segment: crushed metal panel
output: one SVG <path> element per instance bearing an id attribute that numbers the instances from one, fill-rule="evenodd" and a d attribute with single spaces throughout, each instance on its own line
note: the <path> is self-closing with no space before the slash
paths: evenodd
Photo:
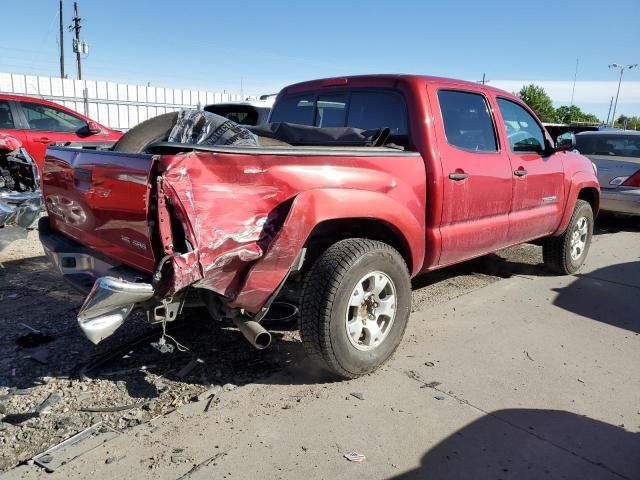
<path id="1" fill-rule="evenodd" d="M 186 241 L 193 251 L 173 253 L 169 261 L 174 278 L 161 284 L 162 292 L 170 295 L 189 285 L 208 289 L 231 298 L 237 293 L 237 288 L 252 262 L 261 258 L 276 233 L 276 225 L 281 224 L 284 219 L 279 217 L 277 208 L 293 194 L 292 188 L 272 178 L 266 168 L 249 168 L 230 159 L 212 169 L 207 164 L 212 162 L 211 154 L 190 153 L 174 157 L 162 175 L 161 190 L 172 209 L 175 220 L 180 223 Z M 161 219 L 163 215 L 163 201 L 159 201 Z M 177 243 L 176 234 L 171 233 L 172 243 Z M 162 234 L 163 240 L 170 236 Z"/>

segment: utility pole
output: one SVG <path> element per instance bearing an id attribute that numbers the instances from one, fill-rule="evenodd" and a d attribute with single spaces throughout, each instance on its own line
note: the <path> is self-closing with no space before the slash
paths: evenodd
<path id="1" fill-rule="evenodd" d="M 570 106 L 573 106 L 574 96 L 576 82 L 578 69 L 579 58 L 576 58 L 576 62 L 574 74 L 573 84 L 572 89 Z"/>
<path id="2" fill-rule="evenodd" d="M 78 2 L 74 0 L 74 10 L 73 25 L 68 28 L 75 31 L 74 50 L 76 54 L 77 72 L 77 79 L 80 80 L 82 79 L 81 63 L 81 40 L 80 42 L 81 19 L 78 13 Z"/>
<path id="3" fill-rule="evenodd" d="M 609 65 L 609 68 L 616 68 L 620 69 L 620 73 L 618 86 L 615 101 L 613 108 L 613 113 L 611 121 L 611 126 L 614 127 L 615 125 L 615 117 L 620 89 L 623 73 L 625 69 L 630 69 L 634 68 L 638 66 L 638 64 L 624 65 L 615 63 Z"/>
<path id="4" fill-rule="evenodd" d="M 610 104 L 608 112 L 607 119 L 605 123 L 605 125 L 608 125 L 609 123 L 610 116 L 613 103 L 613 97 L 612 95 L 610 102 Z"/>
<path id="5" fill-rule="evenodd" d="M 486 80 L 486 76 L 484 71 L 483 74 L 482 80 L 478 80 L 477 83 L 479 83 L 483 85 L 487 85 L 485 84 L 491 81 L 487 79 Z"/>
<path id="6" fill-rule="evenodd" d="M 60 54 L 60 77 L 65 79 L 64 62 L 64 45 L 63 22 L 63 0 L 59 0 L 59 32 Z"/>

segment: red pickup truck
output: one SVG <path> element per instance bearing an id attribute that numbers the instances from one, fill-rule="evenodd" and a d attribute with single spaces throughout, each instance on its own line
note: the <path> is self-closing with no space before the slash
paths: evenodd
<path id="1" fill-rule="evenodd" d="M 286 291 L 297 291 L 301 337 L 310 355 L 340 377 L 351 378 L 373 371 L 389 358 L 401 341 L 410 314 L 410 277 L 527 241 L 541 240 L 545 264 L 560 275 L 576 272 L 586 257 L 599 204 L 599 186 L 592 162 L 573 152 L 571 136 L 554 143 L 532 111 L 516 97 L 495 88 L 457 80 L 414 75 L 369 75 L 312 81 L 285 87 L 278 96 L 269 120 L 321 127 L 389 128 L 387 142 L 379 146 L 320 145 L 212 146 L 160 142 L 131 153 L 77 150 L 49 147 L 44 166 L 42 189 L 49 216 L 40 224 L 40 237 L 49 258 L 71 284 L 90 292 L 78 316 L 81 328 L 96 343 L 120 327 L 133 309 L 146 309 L 150 322 L 173 322 L 188 306 L 206 306 L 212 317 L 232 320 L 248 340 L 260 349 L 269 345 L 270 336 L 260 323 L 276 298 Z"/>

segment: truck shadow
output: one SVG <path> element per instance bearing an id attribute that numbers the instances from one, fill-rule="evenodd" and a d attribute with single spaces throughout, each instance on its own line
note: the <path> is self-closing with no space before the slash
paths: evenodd
<path id="1" fill-rule="evenodd" d="M 515 275 L 550 276 L 554 275 L 548 271 L 542 262 L 542 248 L 533 244 L 524 244 L 518 247 L 514 247 L 495 253 L 489 254 L 464 262 L 437 270 L 421 274 L 412 280 L 412 286 L 414 290 L 426 287 L 455 277 L 464 276 L 481 275 L 499 278 L 509 278 Z"/>
<path id="2" fill-rule="evenodd" d="M 605 323 L 640 334 L 640 317 L 637 311 L 637 298 L 640 293 L 640 261 L 634 261 L 607 266 L 588 273 L 574 275 L 576 279 L 566 287 L 552 289 L 559 294 L 552 303 L 556 306 L 590 319 Z"/>
<path id="3" fill-rule="evenodd" d="M 599 214 L 594 226 L 594 235 L 617 233 L 620 232 L 640 232 L 640 216 L 628 216 L 615 214 L 607 212 L 604 212 Z"/>
<path id="4" fill-rule="evenodd" d="M 496 411 L 482 417 L 454 433 L 427 451 L 418 468 L 393 477 L 394 480 L 436 479 L 441 480 L 485 479 L 500 479 L 537 480 L 543 478 L 597 479 L 640 478 L 640 434 L 627 431 L 621 426 L 617 426 L 566 411 L 525 409 L 506 409 Z"/>

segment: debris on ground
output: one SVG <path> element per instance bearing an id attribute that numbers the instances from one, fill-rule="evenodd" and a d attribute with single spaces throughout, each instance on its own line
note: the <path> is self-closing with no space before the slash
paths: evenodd
<path id="1" fill-rule="evenodd" d="M 52 472 L 61 466 L 67 464 L 106 442 L 116 437 L 118 432 L 103 425 L 101 421 L 94 424 L 60 443 L 33 457 L 34 463 L 44 468 L 47 472 Z"/>
<path id="2" fill-rule="evenodd" d="M 183 378 L 187 376 L 194 368 L 200 364 L 204 363 L 203 359 L 197 358 L 193 358 L 193 359 L 175 374 L 179 378 Z"/>
<path id="3" fill-rule="evenodd" d="M 435 365 L 435 363 L 431 361 L 428 361 L 424 363 L 424 365 L 430 367 L 434 367 Z"/>
<path id="4" fill-rule="evenodd" d="M 437 400 L 445 400 L 445 397 L 441 395 L 436 395 L 434 398 Z"/>
<path id="5" fill-rule="evenodd" d="M 426 383 L 421 387 L 423 388 L 435 388 L 441 385 L 442 383 L 438 381 L 431 381 L 433 382 Z"/>
<path id="6" fill-rule="evenodd" d="M 365 460 L 366 456 L 363 454 L 359 453 L 355 451 L 350 451 L 352 452 L 345 453 L 344 456 L 346 459 L 352 462 L 361 462 Z"/>
<path id="7" fill-rule="evenodd" d="M 140 407 L 145 403 L 143 402 L 133 403 L 135 404 L 117 406 L 105 407 L 81 407 L 78 411 L 85 412 L 91 412 L 95 413 L 100 412 L 118 412 L 128 410 L 135 408 Z"/>
<path id="8" fill-rule="evenodd" d="M 51 408 L 61 400 L 62 396 L 57 391 L 51 394 L 36 408 L 35 413 L 39 415 L 49 414 Z"/>
<path id="9" fill-rule="evenodd" d="M 43 365 L 47 365 L 49 360 L 50 352 L 48 348 L 40 348 L 26 357 L 38 363 Z"/>
<path id="10" fill-rule="evenodd" d="M 36 347 L 50 342 L 54 340 L 54 337 L 37 332 L 32 332 L 21 336 L 17 338 L 15 342 L 19 347 L 27 349 Z"/>
<path id="11" fill-rule="evenodd" d="M 220 452 L 207 459 L 199 464 L 195 465 L 188 471 L 184 475 L 180 476 L 177 480 L 185 480 L 193 477 L 195 473 L 196 473 L 202 469 L 207 467 L 210 465 L 216 465 L 216 461 L 221 458 L 227 455 L 228 451 L 223 451 L 225 452 Z"/>
<path id="12" fill-rule="evenodd" d="M 524 353 L 529 360 L 534 361 L 534 360 L 531 356 L 527 351 L 524 351 Z"/>
<path id="13" fill-rule="evenodd" d="M 363 394 L 358 392 L 351 392 L 350 394 L 351 396 L 360 400 L 365 400 L 365 398 Z"/>

